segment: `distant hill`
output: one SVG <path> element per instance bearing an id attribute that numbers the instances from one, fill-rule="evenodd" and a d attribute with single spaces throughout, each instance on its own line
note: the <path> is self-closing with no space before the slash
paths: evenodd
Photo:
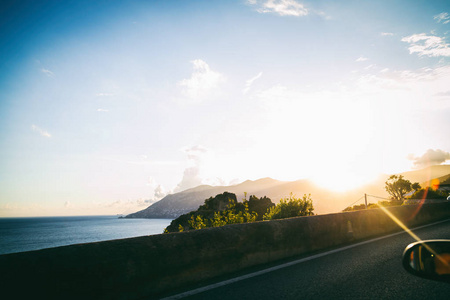
<path id="1" fill-rule="evenodd" d="M 259 191 L 272 188 L 283 183 L 283 182 L 268 178 L 265 178 L 254 181 L 248 180 L 240 184 L 231 186 L 213 186 L 203 185 L 177 193 L 168 195 L 162 199 L 143 210 L 126 216 L 126 218 L 175 218 L 190 211 L 197 210 L 199 206 L 203 204 L 204 200 L 222 193 L 226 191 L 236 194 L 239 200 L 244 198 L 244 192 L 248 192 L 248 197 L 250 194 L 258 196 L 260 195 Z"/>
<path id="2" fill-rule="evenodd" d="M 412 171 L 401 173 L 404 177 L 414 183 L 414 182 L 418 182 L 423 186 L 425 186 L 427 182 L 431 181 L 431 180 L 439 178 L 444 177 L 447 175 L 450 175 L 450 165 L 434 165 L 436 166 L 431 166 L 424 169 Z"/>
<path id="3" fill-rule="evenodd" d="M 346 208 L 366 194 L 387 198 L 389 196 L 385 190 L 385 182 L 390 175 L 380 175 L 378 178 L 369 184 L 344 192 L 336 192 L 319 187 L 309 180 L 304 179 L 295 181 L 280 181 L 270 178 L 265 178 L 253 181 L 249 180 L 239 184 L 230 186 L 213 186 L 203 185 L 177 193 L 168 195 L 162 199 L 143 210 L 127 215 L 126 218 L 176 218 L 181 215 L 197 209 L 204 203 L 204 200 L 215 196 L 224 192 L 228 192 L 236 194 L 238 200 L 244 199 L 244 193 L 247 192 L 247 199 L 251 194 L 260 197 L 268 196 L 274 203 L 278 203 L 281 198 L 288 197 L 291 192 L 300 198 L 304 194 L 311 194 L 316 214 L 322 214 L 339 212 Z M 419 182 L 423 187 L 425 182 L 435 178 L 445 178 L 448 174 L 450 177 L 450 165 L 442 165 L 438 166 L 434 166 L 419 170 L 401 173 L 404 177 L 412 182 Z M 376 202 L 377 199 L 370 198 L 368 202 Z"/>

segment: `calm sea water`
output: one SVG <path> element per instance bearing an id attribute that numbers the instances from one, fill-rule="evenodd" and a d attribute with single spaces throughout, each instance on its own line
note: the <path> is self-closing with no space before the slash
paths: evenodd
<path id="1" fill-rule="evenodd" d="M 85 243 L 141 236 L 159 234 L 170 224 L 171 219 L 120 219 L 116 216 L 78 216 L 74 217 L 47 217 L 25 218 L 0 218 L 0 254 L 28 251 L 73 244 Z"/>

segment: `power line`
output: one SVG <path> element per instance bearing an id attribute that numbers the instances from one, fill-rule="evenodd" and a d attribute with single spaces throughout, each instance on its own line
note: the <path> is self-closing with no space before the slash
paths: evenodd
<path id="1" fill-rule="evenodd" d="M 364 196 L 363 196 L 360 198 L 359 199 L 348 206 L 345 208 L 353 206 L 354 204 L 358 202 L 364 198 Z"/>
<path id="2" fill-rule="evenodd" d="M 380 199 L 385 200 L 392 200 L 388 198 L 385 198 L 377 196 L 372 195 L 368 195 L 368 196 Z"/>
<path id="3" fill-rule="evenodd" d="M 346 208 L 351 207 L 358 202 L 364 198 L 365 198 L 366 195 L 365 195 L 363 196 L 356 201 L 346 207 Z M 381 197 L 372 195 L 367 195 L 368 196 L 384 200 L 392 200 L 390 199 Z"/>

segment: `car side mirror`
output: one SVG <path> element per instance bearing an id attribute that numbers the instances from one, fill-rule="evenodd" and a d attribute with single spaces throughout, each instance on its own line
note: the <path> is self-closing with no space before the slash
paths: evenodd
<path id="1" fill-rule="evenodd" d="M 437 281 L 442 281 L 450 283 L 450 240 L 429 240 L 412 243 L 406 247 L 403 254 L 403 267 L 411 274 L 424 278 Z"/>

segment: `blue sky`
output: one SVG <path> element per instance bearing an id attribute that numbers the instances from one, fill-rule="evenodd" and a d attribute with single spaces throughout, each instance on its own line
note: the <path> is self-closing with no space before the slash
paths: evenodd
<path id="1" fill-rule="evenodd" d="M 450 3 L 446 1 L 366 1 L 305 1 L 283 0 L 245 1 L 137 1 L 1 1 L 0 17 L 0 216 L 104 214 L 128 213 L 144 208 L 165 195 L 201 184 L 223 185 L 265 177 L 287 180 L 310 178 L 327 188 L 348 188 L 347 183 L 360 184 L 372 179 L 379 173 L 392 173 L 449 162 L 450 142 L 448 138 L 450 103 Z"/>

